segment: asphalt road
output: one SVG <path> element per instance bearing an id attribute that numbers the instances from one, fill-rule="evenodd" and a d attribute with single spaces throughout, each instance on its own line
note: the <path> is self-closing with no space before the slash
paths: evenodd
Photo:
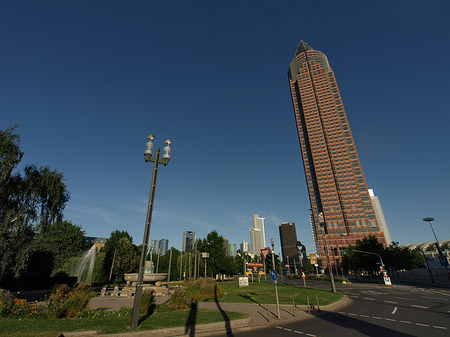
<path id="1" fill-rule="evenodd" d="M 337 290 L 353 299 L 350 305 L 335 312 L 312 312 L 310 319 L 284 325 L 282 321 L 277 326 L 257 331 L 246 332 L 233 334 L 235 336 L 244 336 L 248 337 L 255 336 L 293 336 L 302 335 L 312 337 L 341 336 L 425 336 L 450 336 L 450 290 L 438 288 L 426 288 L 400 285 L 386 286 L 379 284 L 337 284 Z M 330 289 L 329 282 L 321 282 L 309 281 L 307 286 Z"/>

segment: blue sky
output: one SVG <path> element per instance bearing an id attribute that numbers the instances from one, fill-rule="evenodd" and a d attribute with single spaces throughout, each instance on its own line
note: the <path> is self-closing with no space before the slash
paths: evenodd
<path id="1" fill-rule="evenodd" d="M 278 225 L 285 221 L 295 222 L 299 238 L 311 251 L 313 247 L 308 217 L 309 202 L 286 72 L 300 40 L 325 53 L 335 73 L 368 186 L 379 196 L 393 240 L 403 244 L 433 240 L 432 232 L 422 217 L 435 217 L 434 227 L 439 239 L 450 239 L 449 118 L 450 76 L 450 6 L 448 1 L 313 1 L 21 1 L 0 2 L 0 129 L 18 124 L 24 153 L 23 164 L 48 165 L 64 173 L 71 198 L 65 210 L 65 218 L 83 227 L 88 236 L 107 237 L 115 229 L 128 231 L 139 245 L 142 241 L 152 168 L 143 156 L 147 133 L 155 133 L 157 146 L 162 147 L 165 137 L 174 140 L 171 163 L 159 171 L 151 235 L 152 239 L 168 238 L 170 244 L 180 249 L 183 230 L 195 230 L 201 238 L 214 229 L 237 245 L 243 240 L 249 241 L 252 213 L 266 218 L 266 240 L 275 237 L 278 248 Z"/>

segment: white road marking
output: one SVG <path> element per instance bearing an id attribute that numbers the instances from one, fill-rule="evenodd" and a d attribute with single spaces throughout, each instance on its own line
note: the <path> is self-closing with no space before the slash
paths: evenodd
<path id="1" fill-rule="evenodd" d="M 375 316 L 372 316 L 372 318 L 382 320 L 383 318 Z"/>
<path id="2" fill-rule="evenodd" d="M 292 329 L 284 328 L 284 330 L 288 331 L 292 331 Z"/>
<path id="3" fill-rule="evenodd" d="M 390 321 L 391 321 L 395 322 L 396 320 L 395 319 L 385 318 L 385 320 Z"/>
<path id="4" fill-rule="evenodd" d="M 347 313 L 345 312 L 339 312 L 337 313 L 345 315 Z"/>
<path id="5" fill-rule="evenodd" d="M 428 324 L 416 323 L 415 324 L 419 326 L 429 327 L 429 325 Z"/>
<path id="6" fill-rule="evenodd" d="M 359 295 L 348 295 L 351 297 L 359 297 Z"/>
<path id="7" fill-rule="evenodd" d="M 371 300 L 376 300 L 373 298 L 363 297 L 364 299 Z"/>
<path id="8" fill-rule="evenodd" d="M 431 297 L 427 296 L 422 296 L 423 298 L 428 299 L 442 300 L 442 298 Z"/>
<path id="9" fill-rule="evenodd" d="M 410 306 L 424 309 L 429 309 L 429 307 L 417 305 L 412 305 Z"/>
<path id="10" fill-rule="evenodd" d="M 316 335 L 310 334 L 305 334 L 308 336 L 312 337 L 316 337 Z"/>
<path id="11" fill-rule="evenodd" d="M 384 301 L 385 303 L 398 304 L 398 302 L 392 301 L 385 301 L 387 300 Z"/>
<path id="12" fill-rule="evenodd" d="M 414 301 L 414 299 L 401 297 L 393 297 L 397 299 L 409 300 Z"/>
<path id="13" fill-rule="evenodd" d="M 411 322 L 407 321 L 400 320 L 399 322 L 407 324 L 411 324 Z"/>
<path id="14" fill-rule="evenodd" d="M 394 307 L 393 312 L 392 310 L 392 314 L 395 314 L 397 311 L 397 307 Z"/>
<path id="15" fill-rule="evenodd" d="M 367 318 L 371 316 L 360 314 L 361 317 L 364 317 Z"/>
<path id="16" fill-rule="evenodd" d="M 294 330 L 293 332 L 299 334 L 303 334 L 303 332 Z"/>
<path id="17" fill-rule="evenodd" d="M 353 313 L 348 313 L 348 315 L 353 316 L 357 316 L 357 314 Z"/>
<path id="18" fill-rule="evenodd" d="M 445 327 L 437 326 L 433 326 L 433 328 L 444 329 L 448 329 Z"/>

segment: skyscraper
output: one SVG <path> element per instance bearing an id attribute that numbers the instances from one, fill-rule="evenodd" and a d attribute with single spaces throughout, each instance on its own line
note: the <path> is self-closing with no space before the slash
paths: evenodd
<path id="1" fill-rule="evenodd" d="M 253 214 L 252 217 L 252 226 L 253 226 L 250 230 L 250 253 L 256 255 L 260 256 L 260 249 L 262 249 L 266 247 L 265 235 L 264 224 L 264 218 L 259 218 L 258 214 Z"/>
<path id="2" fill-rule="evenodd" d="M 288 75 L 299 139 L 312 212 L 311 225 L 317 252 L 320 256 L 324 256 L 324 233 L 326 235 L 332 261 L 338 260 L 347 246 L 368 235 L 374 235 L 385 245 L 385 237 L 378 224 L 368 191 L 366 182 L 352 136 L 335 77 L 327 58 L 322 52 L 314 50 L 302 40 L 289 67 Z M 326 261 L 322 258 L 322 263 L 326 266 Z"/>
<path id="3" fill-rule="evenodd" d="M 249 251 L 249 243 L 246 241 L 242 241 L 240 245 L 240 250 L 241 254 L 246 253 L 250 252 Z"/>
<path id="4" fill-rule="evenodd" d="M 392 242 L 392 240 L 390 234 L 384 215 L 378 196 L 374 195 L 373 189 L 369 189 L 368 191 L 375 213 L 380 229 L 384 234 L 385 236 L 386 242 L 389 246 Z"/>
<path id="5" fill-rule="evenodd" d="M 182 252 L 192 252 L 194 249 L 196 238 L 196 232 L 194 231 L 184 231 L 183 234 L 182 248 Z"/>
<path id="6" fill-rule="evenodd" d="M 295 223 L 290 222 L 288 223 L 283 223 L 279 225 L 279 230 L 282 253 L 283 262 L 287 263 L 289 257 L 289 264 L 293 264 L 295 259 L 296 263 L 300 262 L 299 261 L 299 252 L 297 248 L 297 236 L 296 232 Z"/>

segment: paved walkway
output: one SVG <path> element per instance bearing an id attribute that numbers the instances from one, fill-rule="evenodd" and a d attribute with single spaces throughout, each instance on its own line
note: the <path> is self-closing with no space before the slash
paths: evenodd
<path id="1" fill-rule="evenodd" d="M 155 336 L 159 337 L 178 336 L 211 336 L 211 335 L 253 330 L 264 328 L 273 325 L 301 320 L 305 320 L 312 317 L 308 312 L 307 306 L 297 306 L 294 309 L 293 305 L 280 305 L 280 320 L 277 316 L 277 309 L 275 304 L 266 305 L 254 304 L 231 303 L 201 302 L 199 308 L 215 310 L 220 310 L 224 316 L 224 322 L 214 323 L 189 327 L 185 326 L 181 327 L 157 330 L 151 330 L 104 335 L 97 335 L 96 331 L 72 332 L 63 334 L 64 337 L 98 336 L 111 337 L 148 337 Z M 89 304 L 91 309 L 117 310 L 124 306 L 129 307 L 133 307 L 134 298 L 108 297 L 97 297 L 92 299 Z M 331 305 L 320 307 L 320 311 L 335 311 L 351 303 L 351 301 L 348 297 L 344 297 L 343 299 Z M 228 321 L 225 311 L 240 312 L 247 314 L 249 318 L 238 320 Z M 156 304 L 161 304 L 167 301 L 169 297 L 156 297 Z M 318 310 L 316 305 L 311 311 Z"/>

